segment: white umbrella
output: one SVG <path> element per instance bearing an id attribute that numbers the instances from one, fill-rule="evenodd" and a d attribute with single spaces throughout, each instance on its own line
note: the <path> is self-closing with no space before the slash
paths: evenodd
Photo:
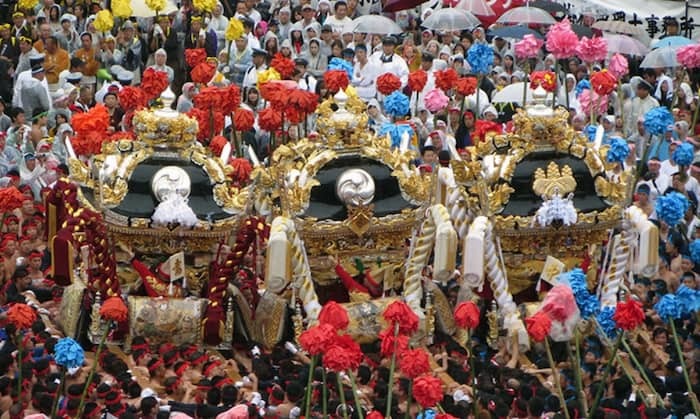
<path id="1" fill-rule="evenodd" d="M 495 16 L 496 14 L 489 4 L 484 0 L 461 0 L 454 8 L 465 10 L 470 12 L 475 15 L 482 16 Z"/>
<path id="2" fill-rule="evenodd" d="M 132 16 L 135 17 L 140 17 L 144 18 L 157 16 L 154 10 L 149 9 L 146 5 L 145 0 L 131 0 Z M 173 0 L 165 0 L 165 8 L 158 13 L 161 15 L 166 15 L 177 11 L 178 9 Z"/>
<path id="3" fill-rule="evenodd" d="M 467 29 L 472 29 L 481 24 L 480 20 L 471 13 L 464 10 L 453 8 L 447 8 L 438 10 L 433 13 L 423 22 L 422 26 L 428 29 L 444 31 L 457 31 Z"/>
<path id="4" fill-rule="evenodd" d="M 394 34 L 400 34 L 404 32 L 401 27 L 389 18 L 379 15 L 364 15 L 357 18 L 351 23 L 349 25 L 353 32 L 379 34 L 383 35 Z"/>
<path id="5" fill-rule="evenodd" d="M 505 87 L 500 91 L 496 93 L 491 101 L 493 103 L 517 103 L 522 105 L 523 95 L 523 90 L 525 82 L 516 82 Z M 533 101 L 533 89 L 531 89 L 528 81 L 527 88 L 526 99 L 528 103 Z M 548 93 L 546 99 L 550 104 L 553 97 L 552 93 Z"/>
<path id="6" fill-rule="evenodd" d="M 641 68 L 663 68 L 676 67 L 679 65 L 677 59 L 677 52 L 675 48 L 671 47 L 664 47 L 655 49 L 648 53 L 640 65 Z"/>
<path id="7" fill-rule="evenodd" d="M 638 40 L 630 36 L 619 34 L 604 33 L 603 37 L 607 42 L 608 48 L 608 52 L 612 54 L 617 53 L 635 56 L 645 56 L 650 50 L 648 47 Z"/>
<path id="8" fill-rule="evenodd" d="M 636 36 L 645 35 L 646 33 L 643 26 L 636 26 L 631 24 L 624 21 L 598 21 L 593 24 L 593 28 L 609 32 Z"/>
<path id="9" fill-rule="evenodd" d="M 497 22 L 500 23 L 527 24 L 542 24 L 546 25 L 555 24 L 556 22 L 553 16 L 545 10 L 533 7 L 524 6 L 514 8 L 507 11 L 498 18 Z"/>

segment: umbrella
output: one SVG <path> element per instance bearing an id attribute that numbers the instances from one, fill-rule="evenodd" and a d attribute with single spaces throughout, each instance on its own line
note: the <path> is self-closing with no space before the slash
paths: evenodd
<path id="1" fill-rule="evenodd" d="M 604 33 L 603 37 L 607 42 L 609 53 L 619 53 L 634 56 L 645 56 L 649 51 L 648 47 L 638 40 L 627 35 L 618 34 Z"/>
<path id="2" fill-rule="evenodd" d="M 132 14 L 133 17 L 140 17 L 144 18 L 157 16 L 155 12 L 147 7 L 145 0 L 132 0 L 131 5 L 133 13 Z M 173 12 L 177 12 L 178 8 L 172 0 L 166 0 L 164 9 L 159 11 L 159 15 L 169 14 Z"/>
<path id="3" fill-rule="evenodd" d="M 500 91 L 496 93 L 491 101 L 493 103 L 517 103 L 522 105 L 523 95 L 523 90 L 525 82 L 516 82 L 505 87 Z M 532 90 L 529 86 L 529 81 L 527 84 L 527 96 L 526 100 L 530 103 L 533 99 Z M 546 99 L 551 102 L 553 95 L 552 93 L 548 93 Z"/>
<path id="4" fill-rule="evenodd" d="M 414 8 L 424 3 L 426 0 L 388 0 L 384 3 L 383 12 L 395 12 Z"/>
<path id="5" fill-rule="evenodd" d="M 624 21 L 598 21 L 593 24 L 593 28 L 598 29 L 602 31 L 636 36 L 640 35 L 644 35 L 646 33 L 643 27 L 633 25 Z"/>
<path id="6" fill-rule="evenodd" d="M 640 65 L 641 68 L 658 68 L 677 67 L 678 65 L 676 49 L 671 47 L 660 47 L 662 48 L 655 49 L 648 53 Z"/>
<path id="7" fill-rule="evenodd" d="M 452 8 L 447 8 L 438 10 L 430 15 L 423 23 L 422 26 L 428 29 L 446 31 L 455 31 L 474 28 L 480 24 L 479 19 L 469 12 L 464 10 Z"/>
<path id="8" fill-rule="evenodd" d="M 499 17 L 497 21 L 498 23 L 533 24 L 555 24 L 556 20 L 545 10 L 533 7 L 525 6 L 523 7 L 517 7 L 509 10 Z"/>
<path id="9" fill-rule="evenodd" d="M 495 16 L 496 14 L 494 11 L 485 0 L 461 0 L 456 6 L 456 8 L 468 11 L 475 15 L 480 16 Z"/>
<path id="10" fill-rule="evenodd" d="M 401 27 L 389 18 L 379 15 L 364 15 L 355 19 L 349 26 L 353 32 L 378 34 L 382 35 L 395 34 L 400 34 L 404 32 Z"/>
<path id="11" fill-rule="evenodd" d="M 544 38 L 542 34 L 525 26 L 519 25 L 515 25 L 511 26 L 506 26 L 494 29 L 489 32 L 489 34 L 495 37 L 509 38 L 516 39 L 523 39 L 525 35 L 531 34 L 532 35 L 539 39 L 543 39 Z"/>
<path id="12" fill-rule="evenodd" d="M 670 36 L 662 39 L 657 40 L 653 45 L 652 49 L 656 49 L 664 47 L 678 48 L 694 44 L 696 42 L 692 40 L 685 37 L 679 36 Z"/>
<path id="13" fill-rule="evenodd" d="M 584 37 L 585 36 L 589 38 L 593 37 L 594 36 L 594 32 L 593 31 L 590 27 L 578 24 L 571 24 L 571 30 L 580 38 Z"/>
<path id="14" fill-rule="evenodd" d="M 536 0 L 529 2 L 529 6 L 541 9 L 546 11 L 552 14 L 561 14 L 566 15 L 570 13 L 566 6 L 556 2 L 548 0 Z"/>

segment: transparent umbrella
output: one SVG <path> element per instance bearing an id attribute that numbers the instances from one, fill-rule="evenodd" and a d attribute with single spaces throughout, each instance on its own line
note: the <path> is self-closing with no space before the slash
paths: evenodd
<path id="1" fill-rule="evenodd" d="M 464 10 L 453 8 L 446 8 L 438 10 L 430 15 L 423 23 L 422 26 L 428 29 L 446 31 L 455 31 L 467 29 L 473 29 L 481 23 L 472 13 Z"/>
<path id="2" fill-rule="evenodd" d="M 522 105 L 523 97 L 523 92 L 524 86 L 527 90 L 527 95 L 526 100 L 530 103 L 533 99 L 533 89 L 530 88 L 529 83 L 521 82 L 516 82 L 505 87 L 500 91 L 496 93 L 491 101 L 493 103 L 517 103 Z M 552 93 L 547 93 L 546 99 L 551 102 L 553 95 Z"/>
<path id="3" fill-rule="evenodd" d="M 685 46 L 691 45 L 697 43 L 692 40 L 685 37 L 679 36 L 670 36 L 659 40 L 655 41 L 652 48 L 655 49 L 666 47 L 679 48 Z"/>
<path id="4" fill-rule="evenodd" d="M 388 34 L 400 34 L 404 32 L 401 27 L 389 18 L 379 15 L 364 15 L 355 19 L 350 25 L 352 32 L 379 34 L 383 35 Z"/>
<path id="5" fill-rule="evenodd" d="M 648 53 L 640 65 L 641 68 L 659 68 L 678 67 L 676 48 L 670 47 L 663 47 L 661 48 L 655 49 Z"/>
<path id="6" fill-rule="evenodd" d="M 545 24 L 547 25 L 556 23 L 556 21 L 552 15 L 543 9 L 527 6 L 517 7 L 509 10 L 499 17 L 497 21 L 499 23 L 532 24 Z"/>
<path id="7" fill-rule="evenodd" d="M 650 50 L 648 47 L 638 40 L 630 36 L 619 34 L 604 33 L 603 37 L 607 42 L 609 53 L 619 53 L 634 56 L 645 56 Z"/>
<path id="8" fill-rule="evenodd" d="M 470 12 L 475 15 L 480 16 L 495 16 L 496 14 L 488 3 L 484 0 L 461 0 L 454 8 L 465 10 Z"/>

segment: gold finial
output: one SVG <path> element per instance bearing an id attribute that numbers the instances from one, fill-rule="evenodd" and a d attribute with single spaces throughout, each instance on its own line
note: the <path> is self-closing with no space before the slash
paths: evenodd
<path id="1" fill-rule="evenodd" d="M 564 165 L 561 169 L 553 160 L 548 166 L 546 172 L 541 168 L 537 168 L 534 175 L 535 179 L 533 182 L 532 189 L 536 194 L 544 199 L 550 199 L 557 194 L 564 196 L 574 191 L 576 187 L 577 183 L 573 175 L 573 171 L 568 165 Z"/>

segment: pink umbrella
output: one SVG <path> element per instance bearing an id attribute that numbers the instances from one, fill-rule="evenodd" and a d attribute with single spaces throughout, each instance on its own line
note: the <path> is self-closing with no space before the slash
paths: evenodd
<path id="1" fill-rule="evenodd" d="M 617 53 L 635 56 L 644 56 L 649 53 L 650 49 L 638 40 L 627 35 L 604 33 L 603 37 L 607 42 L 609 54 Z"/>
<path id="2" fill-rule="evenodd" d="M 496 14 L 489 4 L 484 0 L 460 0 L 455 8 L 462 9 L 470 12 L 475 15 L 480 16 L 495 16 Z"/>

